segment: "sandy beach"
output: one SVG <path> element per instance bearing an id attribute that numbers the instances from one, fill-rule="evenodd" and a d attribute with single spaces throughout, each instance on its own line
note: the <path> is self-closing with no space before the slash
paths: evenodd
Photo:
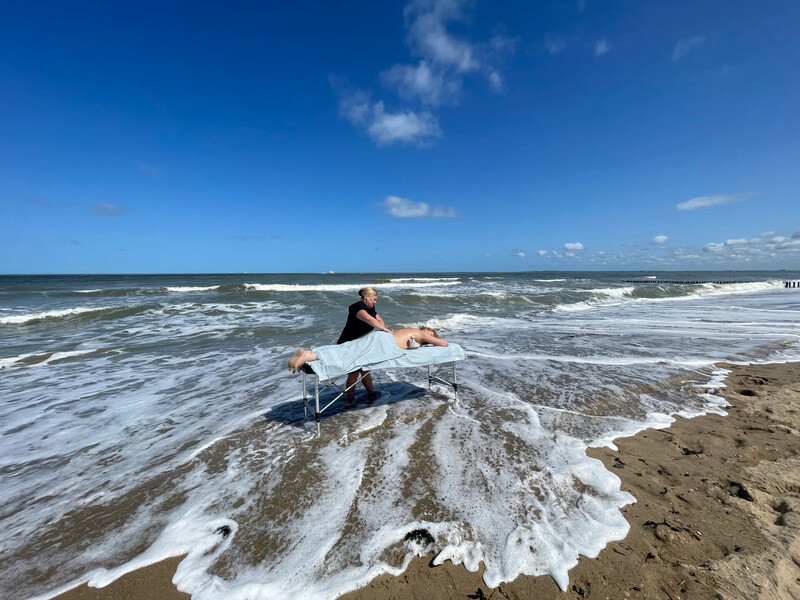
<path id="1" fill-rule="evenodd" d="M 721 393 L 731 404 L 727 417 L 711 415 L 688 420 L 679 418 L 668 430 L 646 430 L 633 437 L 617 440 L 618 450 L 592 449 L 588 452 L 621 478 L 623 488 L 638 500 L 622 510 L 631 528 L 625 540 L 609 544 L 596 558 L 582 557 L 570 574 L 569 589 L 562 593 L 550 577 L 522 577 L 491 590 L 483 583 L 480 572 L 471 573 L 455 565 L 430 566 L 433 555 L 416 559 L 400 577 L 380 576 L 363 589 L 341 597 L 345 600 L 431 599 L 615 598 L 692 599 L 719 598 L 800 599 L 800 362 L 749 366 L 719 365 L 732 370 Z M 171 575 L 180 559 L 175 558 L 129 574 L 101 590 L 80 586 L 58 597 L 63 600 L 129 600 L 188 598 L 171 584 Z"/>

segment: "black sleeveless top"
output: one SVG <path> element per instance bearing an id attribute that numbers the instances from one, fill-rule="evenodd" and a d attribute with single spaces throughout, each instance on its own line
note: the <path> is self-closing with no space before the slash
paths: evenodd
<path id="1" fill-rule="evenodd" d="M 372 331 L 373 327 L 361 320 L 355 315 L 363 309 L 373 318 L 377 316 L 377 312 L 374 305 L 370 310 L 363 301 L 359 301 L 349 306 L 348 313 L 348 317 L 344 328 L 339 338 L 336 343 L 339 344 L 354 340 Z"/>

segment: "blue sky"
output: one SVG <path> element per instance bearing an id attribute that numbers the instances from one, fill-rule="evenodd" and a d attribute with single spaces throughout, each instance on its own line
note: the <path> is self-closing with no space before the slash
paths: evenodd
<path id="1" fill-rule="evenodd" d="M 517 271 L 544 269 L 800 269 L 800 4 L 795 1 L 599 1 L 432 1 L 400 2 L 196 2 L 188 3 L 6 2 L 0 26 L 0 273 Z"/>

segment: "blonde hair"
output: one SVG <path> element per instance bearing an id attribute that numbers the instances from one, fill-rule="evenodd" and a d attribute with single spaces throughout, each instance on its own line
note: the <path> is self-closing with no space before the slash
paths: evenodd
<path id="1" fill-rule="evenodd" d="M 422 325 L 419 329 L 423 331 L 427 331 L 431 333 L 435 338 L 439 338 L 439 337 L 435 330 L 434 330 L 430 327 Z"/>
<path id="2" fill-rule="evenodd" d="M 359 297 L 363 300 L 371 296 L 378 296 L 378 292 L 374 288 L 370 286 L 366 286 L 361 288 L 358 293 Z"/>

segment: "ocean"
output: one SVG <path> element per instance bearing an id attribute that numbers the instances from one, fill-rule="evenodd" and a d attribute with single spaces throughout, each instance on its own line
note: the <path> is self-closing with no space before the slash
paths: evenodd
<path id="1" fill-rule="evenodd" d="M 483 562 L 490 587 L 524 574 L 550 574 L 563 589 L 579 555 L 593 556 L 629 531 L 619 508 L 635 500 L 620 489 L 619 479 L 584 452 L 646 428 L 667 426 L 674 417 L 724 412 L 725 402 L 713 392 L 724 384 L 725 372 L 713 366 L 718 361 L 741 363 L 800 360 L 800 289 L 784 289 L 783 281 L 800 279 L 800 272 L 723 272 L 701 273 L 588 273 L 568 272 L 488 273 L 1 276 L 0 286 L 0 598 L 45 598 L 85 580 L 100 586 L 129 571 L 171 556 L 186 555 L 175 576 L 179 587 L 197 599 L 293 598 L 328 599 L 362 586 L 381 573 L 401 573 L 414 555 L 430 552 L 474 570 Z M 300 378 L 285 367 L 294 349 L 334 343 L 360 286 L 378 289 L 377 311 L 391 328 L 426 324 L 465 349 L 469 360 L 458 366 L 459 395 L 436 383 L 430 390 L 424 370 L 388 370 L 372 374 L 381 397 L 370 403 L 362 387 L 353 406 L 340 403 L 324 414 L 319 429 L 304 419 Z"/>

